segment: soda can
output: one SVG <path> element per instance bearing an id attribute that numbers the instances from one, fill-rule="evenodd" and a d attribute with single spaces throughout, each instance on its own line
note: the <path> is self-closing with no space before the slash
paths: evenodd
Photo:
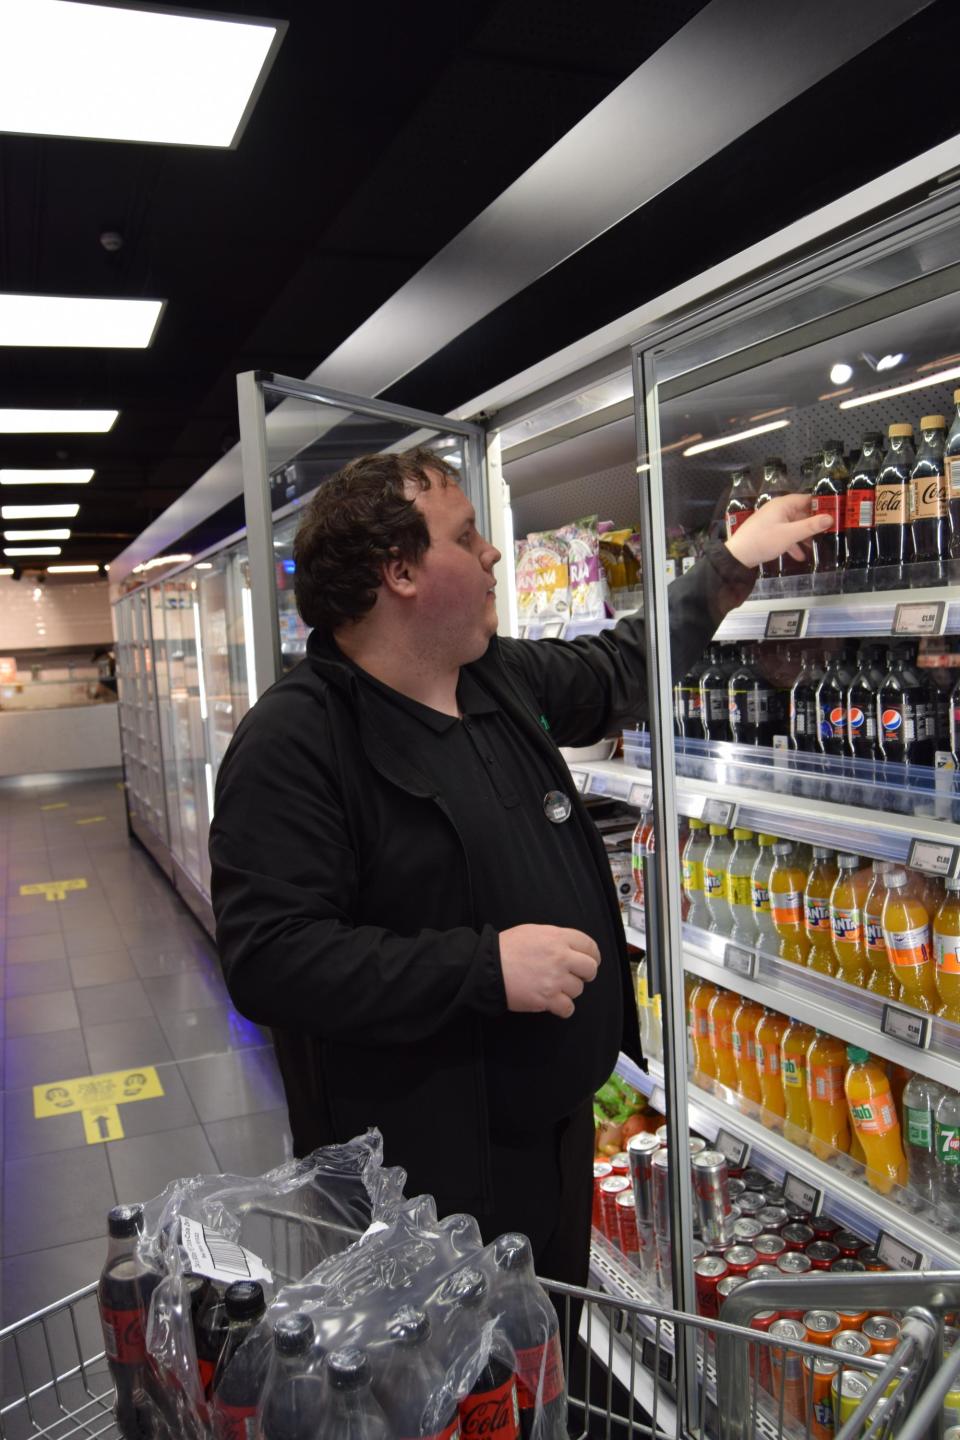
<path id="1" fill-rule="evenodd" d="M 870 1389 L 870 1381 L 860 1374 L 848 1369 L 843 1369 L 833 1379 L 831 1387 L 835 1425 L 838 1429 L 852 1416 Z"/>
<path id="2" fill-rule="evenodd" d="M 780 1255 L 786 1252 L 787 1247 L 782 1235 L 771 1233 L 760 1233 L 751 1241 L 761 1261 L 772 1263 L 776 1261 Z"/>
<path id="3" fill-rule="evenodd" d="M 656 1268 L 656 1238 L 652 1224 L 637 1220 L 637 1237 L 638 1251 L 637 1266 L 646 1274 L 652 1274 Z"/>
<path id="4" fill-rule="evenodd" d="M 610 1162 L 614 1174 L 621 1175 L 629 1175 L 630 1170 L 629 1155 L 625 1152 L 619 1152 L 611 1157 Z"/>
<path id="5" fill-rule="evenodd" d="M 652 1217 L 654 1229 L 658 1237 L 669 1237 L 671 1224 L 668 1176 L 668 1152 L 661 1148 L 652 1156 Z"/>
<path id="6" fill-rule="evenodd" d="M 821 1241 L 827 1241 L 832 1240 L 837 1231 L 841 1230 L 841 1225 L 836 1221 L 825 1215 L 817 1215 L 810 1220 L 811 1227 L 814 1231 L 814 1239 Z"/>
<path id="7" fill-rule="evenodd" d="M 782 1274 L 775 1264 L 761 1262 L 752 1268 L 749 1274 L 750 1280 L 773 1279 L 781 1280 Z M 787 1312 L 780 1312 L 781 1316 Z"/>
<path id="8" fill-rule="evenodd" d="M 943 1440 L 960 1440 L 960 1425 L 954 1425 L 944 1431 Z"/>
<path id="9" fill-rule="evenodd" d="M 746 1191 L 746 1187 L 743 1181 L 740 1177 L 731 1177 L 728 1181 L 728 1190 L 731 1197 L 734 1200 L 738 1199 Z"/>
<path id="10" fill-rule="evenodd" d="M 668 1143 L 668 1128 L 666 1124 L 662 1124 L 655 1132 L 656 1138 L 661 1146 L 666 1146 Z"/>
<path id="11" fill-rule="evenodd" d="M 764 1192 L 771 1182 L 767 1176 L 754 1167 L 749 1167 L 743 1170 L 741 1176 L 748 1191 Z"/>
<path id="12" fill-rule="evenodd" d="M 803 1399 L 803 1368 L 801 1355 L 779 1345 L 771 1347 L 770 1353 L 771 1375 L 771 1392 L 777 1404 L 782 1404 L 784 1416 L 802 1423 L 804 1410 Z M 805 1341 L 806 1335 L 803 1323 L 787 1319 L 779 1319 L 772 1324 L 768 1333 L 772 1339 L 792 1344 Z"/>
<path id="13" fill-rule="evenodd" d="M 763 1194 L 757 1191 L 747 1189 L 738 1197 L 737 1202 L 742 1215 L 755 1219 L 760 1212 L 765 1208 L 765 1200 Z"/>
<path id="14" fill-rule="evenodd" d="M 783 1189 L 780 1185 L 768 1183 L 764 1190 L 765 1199 L 767 1204 L 771 1206 L 785 1206 L 786 1202 L 786 1197 Z"/>
<path id="15" fill-rule="evenodd" d="M 867 1271 L 875 1273 L 882 1273 L 889 1270 L 889 1266 L 878 1257 L 876 1246 L 870 1246 L 861 1250 L 856 1258 L 864 1265 Z"/>
<path id="16" fill-rule="evenodd" d="M 644 1131 L 628 1139 L 627 1152 L 638 1223 L 650 1224 L 653 1220 L 653 1186 L 652 1157 L 660 1147 L 656 1137 Z"/>
<path id="17" fill-rule="evenodd" d="M 618 1226 L 619 1244 L 624 1255 L 634 1263 L 638 1261 L 640 1249 L 638 1229 L 633 1192 L 628 1188 L 616 1197 L 616 1210 Z"/>
<path id="18" fill-rule="evenodd" d="M 867 1319 L 870 1312 L 860 1309 L 846 1309 L 838 1307 L 842 1331 L 860 1331 L 863 1323 Z"/>
<path id="19" fill-rule="evenodd" d="M 788 1250 L 776 1260 L 776 1265 L 781 1274 L 794 1276 L 807 1274 L 811 1272 L 813 1267 L 809 1256 L 803 1252 Z"/>
<path id="20" fill-rule="evenodd" d="M 747 1281 L 746 1275 L 729 1274 L 719 1281 L 717 1288 L 717 1296 L 721 1311 L 724 1302 L 734 1290 Z"/>
<path id="21" fill-rule="evenodd" d="M 611 1175 L 600 1181 L 601 1205 L 601 1228 L 603 1233 L 610 1242 L 619 1247 L 619 1230 L 617 1206 L 617 1197 L 630 1189 L 629 1177 Z"/>
<path id="22" fill-rule="evenodd" d="M 707 1318 L 719 1318 L 719 1309 L 718 1288 L 720 1281 L 728 1275 L 728 1266 L 722 1257 L 714 1256 L 705 1256 L 695 1262 L 694 1269 L 698 1313 Z"/>
<path id="23" fill-rule="evenodd" d="M 713 1242 L 725 1238 L 729 1239 L 732 1233 L 731 1204 L 727 1187 L 728 1172 L 726 1158 L 718 1151 L 705 1150 L 691 1159 L 694 1196 L 701 1237 L 708 1246 Z"/>
<path id="24" fill-rule="evenodd" d="M 839 1251 L 836 1245 L 828 1241 L 816 1240 L 806 1247 L 806 1253 L 811 1262 L 813 1269 L 821 1271 L 830 1270 L 835 1261 L 839 1260 Z"/>
<path id="25" fill-rule="evenodd" d="M 901 1338 L 901 1328 L 897 1321 L 888 1317 L 872 1315 L 862 1325 L 862 1332 L 869 1342 L 872 1355 L 892 1354 Z"/>
<path id="26" fill-rule="evenodd" d="M 691 1157 L 704 1152 L 708 1147 L 706 1140 L 697 1136 L 689 1136 L 689 1145 Z"/>
<path id="27" fill-rule="evenodd" d="M 656 1256 L 656 1272 L 657 1282 L 662 1290 L 669 1295 L 672 1291 L 672 1248 L 669 1236 L 665 1237 L 657 1235 L 655 1240 Z"/>
<path id="28" fill-rule="evenodd" d="M 752 1246 L 745 1244 L 737 1244 L 727 1249 L 723 1256 L 732 1275 L 747 1275 L 758 1263 L 758 1256 L 756 1251 Z"/>
<path id="29" fill-rule="evenodd" d="M 833 1273 L 865 1273 L 866 1267 L 863 1262 L 857 1259 L 845 1258 L 838 1258 L 832 1262 L 829 1268 Z"/>
<path id="30" fill-rule="evenodd" d="M 787 1210 L 790 1223 L 800 1223 L 809 1224 L 811 1217 L 810 1211 L 806 1208 L 796 1202 L 784 1200 L 784 1208 Z"/>
<path id="31" fill-rule="evenodd" d="M 812 1440 L 832 1440 L 835 1430 L 832 1390 L 833 1382 L 839 1373 L 840 1364 L 828 1356 L 817 1357 L 803 1356 L 803 1378 L 804 1402 L 808 1433 Z"/>
<path id="32" fill-rule="evenodd" d="M 814 1236 L 812 1228 L 807 1224 L 796 1222 L 792 1222 L 782 1228 L 780 1233 L 789 1251 L 804 1251 L 808 1245 L 814 1242 Z"/>
<path id="33" fill-rule="evenodd" d="M 769 1393 L 772 1387 L 770 1360 L 770 1346 L 757 1344 L 750 1347 L 750 1371 L 751 1377 L 758 1379 L 761 1387 Z M 750 1322 L 750 1328 L 766 1334 L 774 1322 L 783 1317 L 779 1311 L 769 1310 L 759 1312 L 752 1317 Z M 755 1276 L 755 1271 L 750 1278 Z"/>
<path id="34" fill-rule="evenodd" d="M 594 1181 L 592 1219 L 592 1223 L 595 1228 L 602 1230 L 601 1198 L 600 1185 L 602 1180 L 612 1175 L 612 1167 L 608 1161 L 595 1161 L 593 1167 Z"/>
<path id="35" fill-rule="evenodd" d="M 815 1309 L 805 1313 L 802 1322 L 805 1326 L 809 1343 L 827 1346 L 841 1329 L 841 1324 L 839 1312 L 825 1309 Z"/>
<path id="36" fill-rule="evenodd" d="M 690 1246 L 692 1259 L 695 1261 L 704 1256 L 707 1252 L 706 1247 L 702 1241 L 696 1239 L 692 1241 Z"/>
<path id="37" fill-rule="evenodd" d="M 849 1230 L 841 1230 L 836 1232 L 832 1238 L 832 1242 L 838 1247 L 841 1258 L 861 1258 L 861 1252 L 866 1249 L 866 1242 Z"/>
<path id="38" fill-rule="evenodd" d="M 788 1223 L 789 1219 L 786 1209 L 782 1206 L 772 1205 L 768 1203 L 756 1216 L 764 1231 L 780 1232 Z"/>
<path id="39" fill-rule="evenodd" d="M 946 1440 L 946 1435 L 955 1434 L 960 1435 L 960 1391 L 955 1389 L 947 1394 L 944 1401 L 943 1416 L 944 1425 L 950 1427 L 946 1432 L 944 1440 Z"/>
<path id="40" fill-rule="evenodd" d="M 763 1232 L 763 1227 L 758 1220 L 747 1217 L 740 1217 L 733 1223 L 732 1234 L 735 1243 L 752 1244 Z"/>
<path id="41" fill-rule="evenodd" d="M 831 1349 L 842 1354 L 852 1355 L 864 1357 L 870 1355 L 870 1342 L 859 1330 L 849 1329 L 843 1329 L 834 1336 L 830 1343 Z"/>

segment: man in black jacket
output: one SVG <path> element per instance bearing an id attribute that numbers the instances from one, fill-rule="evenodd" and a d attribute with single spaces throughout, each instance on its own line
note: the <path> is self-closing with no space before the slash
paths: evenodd
<path id="1" fill-rule="evenodd" d="M 388 1161 L 408 1169 L 408 1193 L 431 1192 L 441 1213 L 475 1213 L 486 1238 L 511 1228 L 530 1235 L 539 1273 L 579 1284 L 586 1279 L 590 1217 L 593 1092 L 608 1078 L 620 1049 L 641 1057 L 623 930 L 605 852 L 557 746 L 590 744 L 643 715 L 647 703 L 643 620 L 628 618 L 600 636 L 567 642 L 497 639 L 494 568 L 501 555 L 482 536 L 454 471 L 433 454 L 365 456 L 322 485 L 306 510 L 295 544 L 297 603 L 311 631 L 306 659 L 267 692 L 240 724 L 219 771 L 210 848 L 218 943 L 230 993 L 240 1012 L 273 1029 L 297 1154 L 379 1125 Z M 823 524 L 799 495 L 772 502 L 671 586 L 671 647 L 675 674 L 687 670 L 726 613 L 750 593 L 756 565 L 811 537 Z"/>

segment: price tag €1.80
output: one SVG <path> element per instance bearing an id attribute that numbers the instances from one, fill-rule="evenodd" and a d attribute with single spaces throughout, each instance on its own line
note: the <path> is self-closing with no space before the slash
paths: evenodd
<path id="1" fill-rule="evenodd" d="M 921 1252 L 899 1240 L 887 1232 L 881 1231 L 878 1239 L 877 1248 L 878 1258 L 895 1271 L 919 1271 L 923 1264 L 923 1257 Z"/>
<path id="2" fill-rule="evenodd" d="M 792 1203 L 797 1205 L 812 1215 L 818 1212 L 822 1198 L 822 1192 L 814 1186 L 805 1182 L 801 1178 L 788 1173 L 785 1178 L 783 1186 L 785 1198 Z"/>
<path id="3" fill-rule="evenodd" d="M 723 1154 L 731 1168 L 740 1169 L 745 1166 L 749 1153 L 749 1146 L 747 1142 L 739 1139 L 721 1128 L 717 1133 L 713 1148 Z"/>

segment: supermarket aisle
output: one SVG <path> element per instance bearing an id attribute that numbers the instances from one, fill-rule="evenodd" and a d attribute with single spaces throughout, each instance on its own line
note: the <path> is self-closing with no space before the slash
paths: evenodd
<path id="1" fill-rule="evenodd" d="M 114 779 L 24 789 L 0 789 L 0 981 L 4 1006 L 3 1079 L 2 1323 L 6 1324 L 94 1279 L 102 1260 L 106 1209 L 116 1202 L 148 1198 L 177 1176 L 210 1171 L 261 1172 L 290 1154 L 282 1090 L 268 1035 L 232 1010 L 213 946 L 145 853 L 126 833 L 122 788 Z M 88 1076 L 103 1077 L 94 1088 L 63 1084 Z"/>

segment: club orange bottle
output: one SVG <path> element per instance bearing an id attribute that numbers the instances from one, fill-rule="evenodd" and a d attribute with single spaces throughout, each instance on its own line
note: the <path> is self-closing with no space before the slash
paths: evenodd
<path id="1" fill-rule="evenodd" d="M 732 1022 L 732 1039 L 738 1094 L 759 1104 L 762 1100 L 762 1092 L 756 1054 L 756 1032 L 764 1013 L 763 1006 L 752 1000 L 743 998 L 735 1011 Z"/>
<path id="2" fill-rule="evenodd" d="M 848 1153 L 850 1144 L 849 1116 L 844 1087 L 847 1064 L 846 1046 L 842 1041 L 821 1030 L 817 1030 L 807 1053 L 807 1091 L 810 1116 L 810 1149 L 819 1159 L 830 1160 L 837 1151 Z"/>
<path id="3" fill-rule="evenodd" d="M 869 885 L 869 872 L 861 868 L 859 856 L 843 853 L 837 856 L 838 873 L 830 899 L 830 915 L 833 949 L 837 961 L 839 978 L 851 985 L 865 988 L 870 974 L 866 954 L 866 933 L 864 909 Z"/>
<path id="4" fill-rule="evenodd" d="M 937 970 L 937 989 L 942 1002 L 937 1015 L 960 1024 L 960 877 L 946 879 L 944 899 L 936 914 L 933 924 L 933 938 Z"/>
<path id="5" fill-rule="evenodd" d="M 711 1079 L 715 1078 L 716 1068 L 709 1035 L 709 1007 L 715 997 L 720 993 L 717 987 L 705 980 L 699 980 L 690 995 L 691 1041 L 693 1053 L 693 1066 L 695 1078 Z"/>
<path id="6" fill-rule="evenodd" d="M 886 896 L 885 877 L 894 868 L 890 862 L 874 861 L 872 867 L 872 877 L 864 909 L 866 956 L 869 974 L 866 988 L 871 992 L 893 999 L 899 998 L 899 985 L 890 967 L 882 924 L 882 911 Z"/>
<path id="7" fill-rule="evenodd" d="M 715 1079 L 732 1090 L 737 1089 L 737 1073 L 734 1055 L 732 1031 L 733 1017 L 739 1005 L 740 997 L 721 988 L 711 1002 L 708 1010 L 709 1038 L 715 1065 Z"/>
<path id="8" fill-rule="evenodd" d="M 775 928 L 780 939 L 780 958 L 802 965 L 806 962 L 808 947 L 803 928 L 804 912 L 803 896 L 808 873 L 799 860 L 792 842 L 779 842 L 773 846 L 774 863 L 770 873 L 769 886 L 771 912 Z"/>
<path id="9" fill-rule="evenodd" d="M 804 893 L 805 935 L 809 946 L 806 961 L 807 968 L 832 976 L 837 972 L 837 962 L 833 948 L 830 909 L 830 900 L 838 871 L 832 852 L 828 848 L 816 846 L 813 851 L 813 864 L 809 872 Z"/>
<path id="10" fill-rule="evenodd" d="M 906 871 L 898 869 L 889 871 L 885 878 L 886 892 L 882 915 L 884 938 L 891 969 L 899 984 L 901 1001 L 915 1008 L 932 1013 L 938 1008 L 939 1000 L 936 988 L 936 970 L 932 946 L 929 915 L 922 901 L 909 895 Z"/>
<path id="11" fill-rule="evenodd" d="M 788 1024 L 786 1017 L 767 1007 L 757 1028 L 755 1040 L 758 1073 L 761 1087 L 761 1103 L 768 1113 L 782 1119 L 786 1113 L 780 1058 L 781 1041 Z"/>
<path id="12" fill-rule="evenodd" d="M 888 1193 L 896 1185 L 906 1185 L 908 1176 L 908 1168 L 902 1145 L 900 1126 L 888 1078 L 882 1066 L 872 1059 L 866 1050 L 852 1046 L 847 1049 L 849 1065 L 845 1079 L 845 1092 L 853 1125 L 866 1157 L 868 1184 L 881 1193 Z"/>
<path id="13" fill-rule="evenodd" d="M 784 1128 L 784 1136 L 798 1146 L 806 1148 L 810 1138 L 810 1110 L 807 1089 L 807 1053 L 815 1037 L 815 1031 L 811 1027 L 791 1018 L 781 1040 L 780 1056 L 786 1114 Z"/>

